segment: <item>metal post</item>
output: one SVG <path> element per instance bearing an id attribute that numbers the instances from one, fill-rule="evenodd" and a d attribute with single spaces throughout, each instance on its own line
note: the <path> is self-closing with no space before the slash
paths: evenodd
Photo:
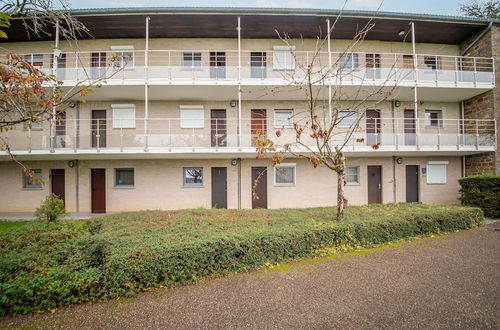
<path id="1" fill-rule="evenodd" d="M 328 101 L 329 121 L 330 119 L 329 125 L 331 124 L 332 120 L 332 89 L 331 80 L 332 64 L 331 43 L 331 30 L 330 21 L 331 20 L 327 19 L 327 34 L 328 56 L 328 69 L 330 73 L 328 76 Z"/>
<path id="2" fill-rule="evenodd" d="M 241 85 L 241 19 L 239 15 L 238 17 L 237 25 L 238 43 L 238 111 L 237 140 L 237 144 L 238 148 L 241 148 L 241 114 L 242 110 L 241 105 L 241 92 L 242 94 Z"/>
<path id="3" fill-rule="evenodd" d="M 478 86 L 477 85 L 477 70 L 476 61 L 476 57 L 474 57 L 473 60 L 474 76 L 474 87 Z"/>
<path id="4" fill-rule="evenodd" d="M 144 89 L 145 95 L 145 104 L 144 125 L 144 151 L 147 152 L 148 150 L 148 102 L 149 104 L 148 95 L 148 85 L 149 71 L 148 66 L 149 44 L 149 23 L 150 17 L 148 16 L 145 23 L 146 27 L 146 33 L 145 56 L 145 64 L 144 68 L 145 80 L 145 91 Z"/>
<path id="5" fill-rule="evenodd" d="M 53 66 L 52 71 L 57 80 L 58 55 L 60 54 L 59 47 L 59 21 L 56 22 L 55 45 L 53 51 Z M 55 121 L 56 115 L 56 105 L 53 101 L 52 112 L 52 116 L 51 125 L 50 132 L 51 130 L 50 145 L 50 151 L 51 153 L 55 152 L 55 139 L 56 119 Z M 55 94 L 55 86 L 53 86 L 53 94 Z"/>
<path id="6" fill-rule="evenodd" d="M 475 124 L 476 128 L 476 150 L 480 149 L 479 148 L 479 134 L 478 121 L 476 118 L 475 122 L 476 126 Z"/>
<path id="7" fill-rule="evenodd" d="M 417 131 L 416 138 L 416 142 L 417 150 L 419 147 L 419 135 L 418 114 L 418 96 L 417 85 L 418 75 L 417 64 L 418 64 L 417 60 L 415 35 L 415 31 L 414 22 L 411 22 L 412 40 L 412 50 L 413 56 L 414 72 L 415 76 L 414 87 L 414 119 L 416 123 Z"/>
<path id="8" fill-rule="evenodd" d="M 75 119 L 74 122 L 74 150 L 75 154 L 77 152 L 78 142 L 78 129 L 77 127 L 78 123 L 78 119 Z"/>

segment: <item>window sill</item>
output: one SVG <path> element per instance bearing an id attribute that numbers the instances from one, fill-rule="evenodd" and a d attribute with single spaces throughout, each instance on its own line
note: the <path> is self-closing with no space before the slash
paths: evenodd
<path id="1" fill-rule="evenodd" d="M 113 189 L 135 189 L 135 186 L 115 186 L 117 185 L 113 186 Z"/>
<path id="2" fill-rule="evenodd" d="M 204 185 L 184 185 L 181 187 L 186 188 L 204 188 Z"/>
<path id="3" fill-rule="evenodd" d="M 29 188 L 23 187 L 22 190 L 27 191 L 38 191 L 43 190 L 43 187 Z"/>
<path id="4" fill-rule="evenodd" d="M 294 187 L 297 185 L 295 184 L 274 184 L 275 187 Z"/>
<path id="5" fill-rule="evenodd" d="M 345 186 L 359 186 L 362 184 L 358 183 L 346 183 Z"/>
<path id="6" fill-rule="evenodd" d="M 425 184 L 430 185 L 445 185 L 448 183 L 444 182 L 446 183 L 428 183 L 428 182 Z"/>

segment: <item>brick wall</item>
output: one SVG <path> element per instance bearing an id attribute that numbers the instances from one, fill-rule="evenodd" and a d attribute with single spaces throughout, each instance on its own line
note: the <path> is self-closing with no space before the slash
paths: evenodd
<path id="1" fill-rule="evenodd" d="M 469 49 L 464 55 L 467 56 L 494 57 L 495 61 L 496 87 L 492 90 L 465 101 L 464 104 L 464 118 L 477 119 L 496 119 L 497 123 L 497 133 L 500 132 L 500 89 L 499 91 L 500 83 L 500 25 L 495 23 L 488 32 Z M 466 157 L 465 166 L 465 171 L 466 175 L 473 175 L 485 173 L 492 174 L 500 174 L 500 151 L 497 144 L 497 151 L 491 153 L 469 156 Z M 465 49 L 471 42 L 477 38 L 479 34 L 472 37 L 461 45 L 461 49 Z M 499 136 L 497 136 L 497 141 L 500 141 Z"/>

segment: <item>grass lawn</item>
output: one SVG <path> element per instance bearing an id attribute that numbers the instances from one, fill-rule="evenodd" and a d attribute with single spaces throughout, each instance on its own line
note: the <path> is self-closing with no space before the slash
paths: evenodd
<path id="1" fill-rule="evenodd" d="M 148 288 L 193 282 L 207 277 L 223 275 L 298 258 L 335 253 L 416 236 L 470 228 L 481 225 L 483 217 L 480 209 L 460 206 L 431 206 L 419 204 L 384 204 L 386 205 L 352 206 L 346 210 L 346 219 L 335 220 L 335 208 L 286 209 L 278 210 L 212 210 L 200 209 L 176 211 L 150 211 L 115 214 L 84 221 L 62 221 L 55 223 L 32 222 L 0 234 L 0 314 L 36 311 L 88 300 L 129 295 Z"/>
<path id="2" fill-rule="evenodd" d="M 0 233 L 1 233 L 15 229 L 23 226 L 29 222 L 30 221 L 4 221 L 0 220 Z"/>

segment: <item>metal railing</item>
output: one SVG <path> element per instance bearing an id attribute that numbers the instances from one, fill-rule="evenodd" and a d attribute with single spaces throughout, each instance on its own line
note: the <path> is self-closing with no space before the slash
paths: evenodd
<path id="1" fill-rule="evenodd" d="M 236 119 L 200 119 L 195 124 L 192 120 L 187 123 L 178 118 L 153 118 L 147 119 L 68 119 L 54 123 L 46 123 L 38 130 L 20 126 L 13 130 L 0 133 L 13 151 L 46 151 L 67 150 L 81 151 L 90 150 L 99 151 L 103 150 L 120 151 L 137 149 L 147 151 L 155 150 L 185 152 L 191 152 L 199 150 L 211 151 L 228 150 L 228 148 L 253 148 L 257 137 L 268 137 L 278 144 L 282 145 L 296 142 L 296 132 L 294 128 L 280 126 L 271 119 L 242 119 L 240 133 L 238 134 Z M 414 149 L 439 150 L 443 148 L 459 150 L 463 148 L 478 150 L 485 147 L 496 148 L 496 124 L 495 120 L 408 118 L 367 118 L 360 121 L 346 145 L 355 150 L 376 150 L 388 147 L 397 150 Z M 338 127 L 330 139 L 333 145 L 342 145 L 346 139 L 348 128 Z M 315 140 L 310 137 L 310 128 L 302 132 L 301 142 L 307 145 L 316 146 Z M 279 137 L 274 133 L 280 131 Z"/>
<path id="2" fill-rule="evenodd" d="M 148 81 L 237 81 L 241 80 L 260 81 L 295 81 L 304 79 L 307 66 L 312 65 L 315 76 L 323 75 L 330 70 L 329 75 L 337 84 L 340 80 L 356 82 L 397 83 L 405 82 L 462 86 L 494 86 L 495 82 L 494 58 L 420 54 L 416 55 L 416 68 L 414 64 L 413 55 L 400 53 L 354 53 L 299 51 L 290 52 L 262 50 L 247 50 L 239 52 L 234 50 L 151 50 L 147 52 L 148 62 L 144 50 L 131 50 L 122 52 L 97 50 L 81 52 L 65 52 L 58 58 L 57 78 L 68 83 L 100 78 L 129 81 L 145 79 L 145 64 L 148 63 Z M 53 72 L 52 65 L 53 53 L 24 54 L 26 59 L 49 74 Z M 241 67 L 238 66 L 238 56 L 241 56 Z M 333 66 L 329 66 L 330 56 Z"/>

